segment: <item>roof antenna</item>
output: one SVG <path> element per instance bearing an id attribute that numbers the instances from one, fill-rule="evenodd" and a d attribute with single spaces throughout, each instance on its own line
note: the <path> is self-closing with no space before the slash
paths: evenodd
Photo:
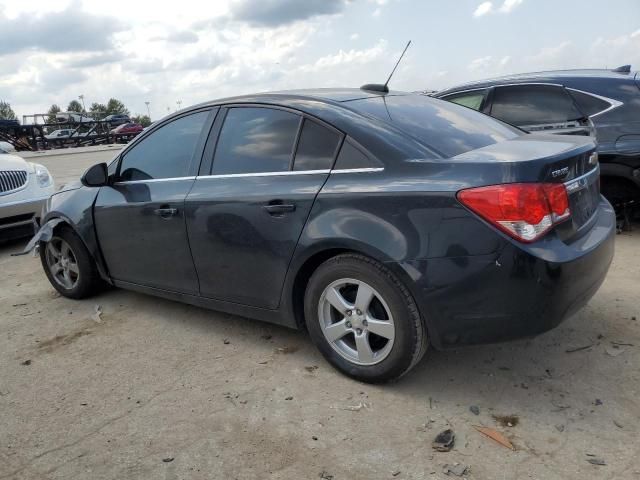
<path id="1" fill-rule="evenodd" d="M 388 84 L 396 70 L 399 64 L 410 45 L 412 40 L 409 40 L 393 69 L 387 80 L 383 85 L 377 84 L 366 84 L 361 87 L 362 90 L 366 90 L 387 93 L 389 92 Z"/>

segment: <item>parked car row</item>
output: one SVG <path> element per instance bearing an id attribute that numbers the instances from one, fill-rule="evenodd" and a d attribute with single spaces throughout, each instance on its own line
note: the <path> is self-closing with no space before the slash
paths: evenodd
<path id="1" fill-rule="evenodd" d="M 433 96 L 474 109 L 530 132 L 542 132 L 567 135 L 591 135 L 597 137 L 601 177 L 602 192 L 619 210 L 632 203 L 640 203 L 640 74 L 631 71 L 630 66 L 624 66 L 613 70 L 572 70 L 530 73 L 473 82 L 437 92 Z"/>
<path id="2" fill-rule="evenodd" d="M 422 95 L 388 91 L 386 85 L 369 85 L 360 89 L 328 89 L 251 95 L 203 103 L 170 115 L 134 138 L 110 164 L 96 164 L 75 184 L 68 185 L 49 199 L 43 227 L 29 243 L 38 244 L 44 272 L 55 289 L 68 298 L 86 298 L 107 284 L 306 330 L 324 357 L 344 374 L 368 382 L 386 381 L 407 373 L 430 347 L 447 348 L 530 336 L 548 330 L 582 307 L 601 286 L 613 257 L 615 212 L 599 192 L 600 168 L 595 138 L 589 135 L 552 135 L 522 130 L 461 105 Z M 488 91 L 458 102 L 494 113 L 502 91 L 483 85 Z M 590 132 L 590 122 L 582 116 L 553 118 L 553 130 Z M 515 112 L 511 120 L 540 124 L 547 120 Z M 555 96 L 570 95 L 564 87 Z M 573 95 L 564 101 L 573 105 Z"/>

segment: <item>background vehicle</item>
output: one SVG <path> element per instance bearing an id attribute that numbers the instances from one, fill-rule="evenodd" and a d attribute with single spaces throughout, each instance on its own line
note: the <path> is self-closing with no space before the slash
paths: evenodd
<path id="1" fill-rule="evenodd" d="M 56 114 L 56 121 L 60 123 L 90 123 L 96 121 L 88 115 L 83 113 L 71 112 L 60 112 Z"/>
<path id="2" fill-rule="evenodd" d="M 589 135 L 594 125 L 598 142 L 599 160 L 601 164 L 602 192 L 616 208 L 621 209 L 629 202 L 640 202 L 640 76 L 627 65 L 614 70 L 574 70 L 528 73 L 469 83 L 434 93 L 435 97 L 445 99 L 480 111 L 531 132 L 541 131 L 560 134 Z"/>
<path id="3" fill-rule="evenodd" d="M 136 134 L 141 132 L 145 129 L 142 125 L 134 123 L 127 123 L 119 126 L 112 130 L 110 133 L 119 134 Z"/>
<path id="4" fill-rule="evenodd" d="M 46 139 L 50 140 L 54 140 L 58 139 L 60 140 L 65 139 L 70 137 L 75 130 L 73 129 L 58 129 L 60 130 L 56 130 L 45 136 Z"/>
<path id="5" fill-rule="evenodd" d="M 165 118 L 126 147 L 108 167 L 103 163 L 89 169 L 78 184 L 52 196 L 45 220 L 54 231 L 49 243 L 40 242 L 42 266 L 52 285 L 63 295 L 80 299 L 96 291 L 101 282 L 292 327 L 306 327 L 317 347 L 329 362 L 346 374 L 365 381 L 383 381 L 403 375 L 420 360 L 428 344 L 441 348 L 534 335 L 553 327 L 584 304 L 602 283 L 613 255 L 614 215 L 609 203 L 599 195 L 595 144 L 592 138 L 529 134 L 463 107 L 424 96 L 393 92 L 387 95 L 367 90 L 318 90 L 244 96 L 196 106 Z"/>
<path id="6" fill-rule="evenodd" d="M 41 214 L 44 203 L 54 192 L 54 182 L 47 169 L 41 165 L 27 162 L 20 157 L 7 154 L 0 154 L 0 240 L 4 240 L 32 235 L 37 227 L 37 222 Z"/>
<path id="7" fill-rule="evenodd" d="M 113 114 L 104 118 L 103 120 L 109 122 L 112 126 L 116 126 L 128 123 L 131 123 L 130 117 L 128 115 L 124 114 Z"/>
<path id="8" fill-rule="evenodd" d="M 16 151 L 14 146 L 7 142 L 1 141 L 0 142 L 0 154 L 7 153 L 11 153 Z"/>

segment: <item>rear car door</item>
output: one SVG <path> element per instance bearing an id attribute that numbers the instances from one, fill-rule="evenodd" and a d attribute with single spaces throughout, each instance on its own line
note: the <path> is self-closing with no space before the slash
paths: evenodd
<path id="1" fill-rule="evenodd" d="M 331 127 L 293 111 L 272 107 L 239 105 L 222 109 L 213 131 L 220 131 L 217 140 L 211 137 L 205 151 L 204 166 L 208 157 L 213 159 L 196 180 L 186 200 L 187 225 L 190 244 L 200 283 L 201 295 L 209 298 L 269 309 L 277 309 L 289 263 L 316 196 L 327 179 L 343 137 L 341 133 Z"/>
<path id="2" fill-rule="evenodd" d="M 197 294 L 198 282 L 188 243 L 185 221 L 184 200 L 193 184 L 206 138 L 214 113 L 208 109 L 180 116 L 155 129 L 124 152 L 119 161 L 113 182 L 110 186 L 102 187 L 97 197 L 94 209 L 95 226 L 101 249 L 110 274 L 114 280 L 179 292 Z"/>
<path id="3" fill-rule="evenodd" d="M 563 86 L 547 84 L 522 84 L 522 85 L 495 86 L 488 99 L 490 103 L 485 112 L 498 119 L 519 127 L 530 132 L 539 132 L 559 134 L 584 135 L 590 136 L 593 132 L 592 125 L 585 114 L 580 111 L 571 95 L 567 92 Z"/>

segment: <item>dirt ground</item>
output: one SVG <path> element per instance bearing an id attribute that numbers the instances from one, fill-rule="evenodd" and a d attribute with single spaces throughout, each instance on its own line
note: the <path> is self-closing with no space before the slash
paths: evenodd
<path id="1" fill-rule="evenodd" d="M 381 479 L 445 479 L 443 465 L 459 463 L 469 466 L 465 479 L 640 479 L 640 224 L 633 232 L 617 235 L 615 259 L 606 282 L 585 309 L 553 331 L 531 340 L 442 352 L 430 351 L 414 371 L 398 382 L 381 386 L 364 385 L 343 377 L 324 362 L 304 333 L 121 290 L 112 290 L 86 301 L 71 301 L 56 294 L 42 273 L 39 261 L 31 256 L 11 257 L 25 242 L 14 242 L 0 247 L 0 479 Z M 59 181 L 75 177 L 91 164 L 114 156 L 112 151 L 40 158 Z M 446 454 L 434 451 L 430 445 L 437 433 L 450 427 L 456 434 L 454 449 Z M 501 431 L 517 448 L 513 452 L 475 431 L 474 424 Z M 500 424 L 503 415 L 513 415 L 510 426 Z M 470 411 L 470 406 L 478 406 L 479 416 Z M 94 315 L 99 304 L 102 316 Z"/>

